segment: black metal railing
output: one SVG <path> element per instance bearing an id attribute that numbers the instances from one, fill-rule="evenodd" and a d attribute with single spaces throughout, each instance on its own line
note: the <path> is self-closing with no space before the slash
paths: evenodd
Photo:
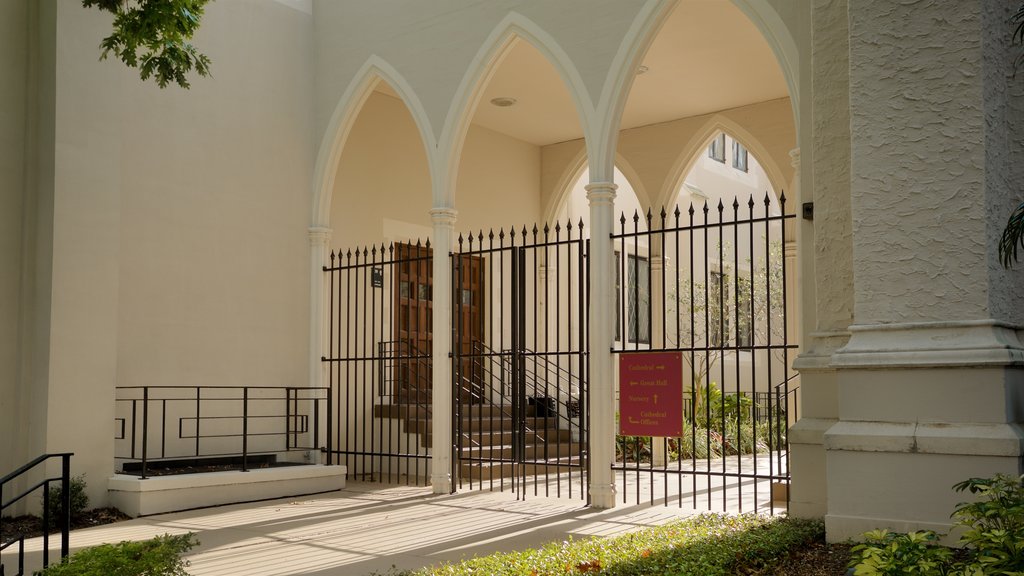
<path id="1" fill-rule="evenodd" d="M 796 347 L 787 333 L 788 298 L 783 247 L 786 228 L 795 215 L 786 213 L 786 199 L 766 194 L 763 200 L 748 199 L 679 209 L 619 217 L 619 229 L 610 236 L 617 259 L 616 353 L 623 355 L 675 351 L 682 360 L 683 433 L 675 438 L 618 436 L 616 470 L 623 498 L 675 501 L 681 507 L 686 500 L 695 508 L 704 493 L 708 510 L 718 498 L 723 509 L 736 505 L 741 511 L 750 507 L 774 512 L 777 506 L 772 487 L 789 482 L 788 426 L 793 420 L 797 403 L 789 359 Z"/>
<path id="2" fill-rule="evenodd" d="M 172 464 L 188 463 L 192 466 L 214 463 L 220 468 L 236 468 L 247 472 L 256 462 L 271 463 L 278 456 L 294 452 L 318 452 L 324 448 L 330 464 L 330 437 L 320 432 L 331 428 L 331 392 L 329 388 L 289 387 L 207 386 L 182 387 L 165 386 L 128 386 L 116 388 L 115 459 L 124 473 L 135 473 L 147 479 L 156 469 L 174 471 Z M 305 456 L 301 459 L 308 462 L 317 458 Z"/>
<path id="3" fill-rule="evenodd" d="M 32 494 L 38 493 L 42 494 L 42 513 L 41 524 L 43 535 L 42 560 L 44 569 L 49 565 L 49 540 L 52 515 L 58 514 L 57 522 L 60 532 L 61 547 L 60 555 L 62 559 L 68 557 L 71 510 L 71 486 L 70 459 L 73 453 L 43 454 L 0 479 L 0 534 L 3 533 L 4 514 L 16 504 Z M 25 534 L 20 534 L 0 541 L 0 553 L 16 543 L 18 547 L 17 560 L 18 570 L 14 576 L 24 576 L 25 572 Z M 5 498 L 5 490 L 20 481 L 33 481 L 29 478 L 34 474 L 41 474 L 45 477 L 15 495 Z M 61 462 L 61 476 L 46 476 L 46 470 L 37 471 L 35 467 L 46 464 L 49 460 L 59 458 Z M 49 495 L 51 484 L 60 482 L 61 498 L 59 510 L 51 510 L 51 501 Z M 6 575 L 4 564 L 0 559 L 0 576 Z"/>
<path id="4" fill-rule="evenodd" d="M 452 472 L 457 484 L 503 490 L 509 486 L 522 499 L 531 485 L 534 494 L 588 498 L 586 486 L 589 475 L 586 368 L 588 347 L 586 314 L 589 298 L 587 243 L 582 222 L 537 226 L 460 235 L 452 259 L 452 285 L 460 288 L 453 291 L 452 310 L 453 323 L 452 363 L 456 389 L 453 398 L 453 428 L 457 430 Z M 467 401 L 466 390 L 476 391 L 469 398 L 481 397 L 484 402 Z"/>
<path id="5" fill-rule="evenodd" d="M 432 398 L 432 251 L 428 241 L 414 244 L 393 243 L 331 253 L 329 266 L 323 266 L 328 293 L 327 314 L 328 336 L 321 359 L 325 366 L 333 400 L 332 408 L 338 416 L 329 432 L 332 442 L 332 453 L 339 463 L 346 464 L 349 478 L 425 485 L 429 480 Z"/>

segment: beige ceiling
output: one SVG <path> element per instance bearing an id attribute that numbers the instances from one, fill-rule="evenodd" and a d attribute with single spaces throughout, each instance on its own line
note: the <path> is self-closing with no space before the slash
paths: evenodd
<path id="1" fill-rule="evenodd" d="M 643 60 L 649 71 L 636 77 L 623 115 L 622 128 L 629 128 L 698 115 L 788 96 L 785 80 L 770 48 L 753 23 L 728 0 L 682 0 L 658 34 Z M 485 89 L 474 119 L 474 123 L 537 145 L 545 145 L 583 137 L 570 94 L 556 71 L 530 43 L 519 41 L 508 53 Z M 495 97 L 517 98 L 516 106 L 500 108 L 489 103 Z"/>
<path id="2" fill-rule="evenodd" d="M 789 96 L 785 80 L 771 49 L 753 23 L 728 0 L 682 0 L 659 32 L 641 63 L 649 69 L 635 78 L 623 116 L 622 128 L 629 128 L 709 113 Z M 545 145 L 581 138 L 583 133 L 570 94 L 554 67 L 528 42 L 518 41 L 505 55 L 484 91 L 474 118 L 474 123 L 536 145 Z M 495 97 L 513 97 L 517 102 L 513 107 L 501 108 L 489 103 Z M 377 91 L 397 97 L 387 84 L 378 84 Z"/>

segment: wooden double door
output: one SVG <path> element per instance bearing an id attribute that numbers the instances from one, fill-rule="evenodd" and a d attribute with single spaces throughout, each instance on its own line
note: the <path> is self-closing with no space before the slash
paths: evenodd
<path id="1" fill-rule="evenodd" d="M 393 328 L 397 345 L 397 354 L 401 359 L 398 364 L 398 382 L 408 391 L 428 392 L 432 389 L 430 361 L 433 345 L 433 284 L 432 267 L 433 249 L 422 245 L 399 244 L 396 248 L 397 273 L 393 275 L 394 313 Z M 483 368 L 480 363 L 470 360 L 474 347 L 482 342 L 484 330 L 484 307 L 485 289 L 483 257 L 460 255 L 455 257 L 453 269 L 453 299 L 451 304 L 453 333 L 453 345 L 466 360 L 461 360 L 457 372 L 463 382 L 472 382 L 473 397 L 480 397 L 479 382 Z"/>

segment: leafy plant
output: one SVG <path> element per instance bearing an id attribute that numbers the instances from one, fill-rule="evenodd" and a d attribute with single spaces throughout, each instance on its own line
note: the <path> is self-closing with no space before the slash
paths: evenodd
<path id="1" fill-rule="evenodd" d="M 960 559 L 951 550 L 937 545 L 939 536 L 933 531 L 912 532 L 907 534 L 878 530 L 864 534 L 865 542 L 854 547 L 850 565 L 856 576 L 908 574 L 963 576 L 999 575 L 1004 576 L 1024 576 L 1024 477 L 1014 477 L 1000 474 L 990 478 L 972 478 L 954 485 L 955 490 L 980 495 L 977 500 L 958 504 L 952 515 L 955 525 L 966 529 L 958 542 L 966 548 Z"/>
<path id="2" fill-rule="evenodd" d="M 87 484 L 84 474 L 71 477 L 69 490 L 70 496 L 70 512 L 72 523 L 81 518 L 88 507 L 89 501 L 86 491 Z M 45 500 L 44 505 L 49 507 L 49 515 L 48 530 L 57 530 L 60 526 L 60 519 L 63 515 L 63 489 L 59 483 L 51 486 L 44 496 Z"/>
<path id="3" fill-rule="evenodd" d="M 1000 474 L 990 479 L 982 478 L 972 478 L 953 486 L 957 492 L 967 491 L 981 496 L 979 500 L 957 504 L 953 516 L 956 524 L 968 529 L 961 535 L 960 543 L 967 546 L 973 552 L 965 567 L 964 574 L 1024 574 L 1024 483 L 1022 479 Z"/>
<path id="4" fill-rule="evenodd" d="M 123 541 L 117 544 L 105 544 L 85 549 L 70 556 L 68 560 L 60 564 L 53 565 L 35 575 L 39 576 L 188 576 L 187 567 L 189 563 L 180 556 L 198 544 L 193 533 L 179 535 L 166 534 L 149 540 L 135 542 Z"/>
<path id="5" fill-rule="evenodd" d="M 211 61 L 207 56 L 199 52 L 189 41 L 199 26 L 207 0 L 81 0 L 84 7 L 94 7 L 114 14 L 113 32 L 101 41 L 101 60 L 106 59 L 111 52 L 129 67 L 138 68 L 142 81 L 154 76 L 158 85 L 163 88 L 173 81 L 186 90 L 190 85 L 186 75 L 194 70 L 201 76 L 209 76 Z"/>
<path id="6" fill-rule="evenodd" d="M 942 576 L 948 573 L 948 564 L 952 556 L 952 550 L 938 545 L 939 536 L 933 531 L 920 531 L 908 533 L 897 533 L 882 529 L 864 533 L 865 542 L 852 548 L 854 576 L 897 576 L 905 574 L 917 574 L 925 576 Z"/>

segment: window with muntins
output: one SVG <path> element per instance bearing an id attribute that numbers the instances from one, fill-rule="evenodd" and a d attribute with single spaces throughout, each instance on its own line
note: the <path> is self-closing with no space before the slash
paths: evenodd
<path id="1" fill-rule="evenodd" d="M 744 146 L 739 142 L 734 140 L 732 141 L 733 147 L 732 167 L 743 172 L 748 172 L 748 152 Z"/>
<path id="2" fill-rule="evenodd" d="M 725 163 L 725 134 L 721 133 L 713 139 L 708 148 L 708 156 L 718 162 Z"/>

